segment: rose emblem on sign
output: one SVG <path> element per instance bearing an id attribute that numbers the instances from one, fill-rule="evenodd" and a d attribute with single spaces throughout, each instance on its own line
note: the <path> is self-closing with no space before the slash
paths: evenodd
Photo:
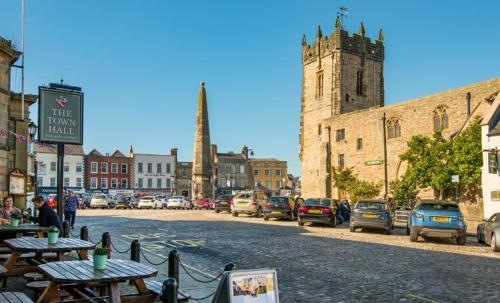
<path id="1" fill-rule="evenodd" d="M 67 99 L 62 96 L 59 96 L 59 98 L 56 98 L 56 102 L 58 107 L 62 109 L 64 109 L 65 106 L 68 101 Z"/>

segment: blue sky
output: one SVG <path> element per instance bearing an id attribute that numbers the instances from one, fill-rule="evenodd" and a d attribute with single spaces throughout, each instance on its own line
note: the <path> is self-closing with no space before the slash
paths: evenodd
<path id="1" fill-rule="evenodd" d="M 302 1 L 298 0 L 268 1 L 263 0 L 243 1 L 102 1 L 26 0 L 26 93 L 37 93 L 37 87 L 63 78 L 67 84 L 81 86 L 85 93 L 85 152 L 95 148 L 104 153 L 119 149 L 126 153 L 130 144 L 139 153 L 168 153 L 171 147 L 179 147 L 179 160 L 191 161 L 197 90 L 201 80 L 206 82 L 212 143 L 218 144 L 219 151 L 239 151 L 244 143 L 254 150 L 256 157 L 275 157 L 289 162 L 289 172 L 299 175 L 298 142 L 301 72 L 301 39 L 303 33 L 312 42 L 317 25 L 321 25 L 324 34 L 331 34 L 338 8 L 343 5 L 350 9 L 345 28 L 351 32 L 356 31 L 363 20 L 368 37 L 376 38 L 379 28 L 384 29 L 386 57 L 384 69 L 386 105 L 500 76 L 500 34 L 500 1 L 482 1 L 475 4 L 469 1 Z M 0 35 L 20 45 L 20 0 L 3 1 Z M 20 72 L 14 70 L 12 84 L 13 89 L 20 89 Z"/>

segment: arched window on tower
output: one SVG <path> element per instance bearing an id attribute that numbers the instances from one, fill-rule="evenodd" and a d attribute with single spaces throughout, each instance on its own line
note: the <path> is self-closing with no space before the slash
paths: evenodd
<path id="1" fill-rule="evenodd" d="M 447 129 L 448 127 L 448 116 L 446 112 L 447 111 L 443 109 L 442 116 L 441 115 L 442 119 L 442 129 Z"/>
<path id="2" fill-rule="evenodd" d="M 438 113 L 436 112 L 434 112 L 434 119 L 433 117 L 434 125 L 434 131 L 436 132 L 441 130 L 440 119 L 440 117 Z"/>
<path id="3" fill-rule="evenodd" d="M 398 120 L 394 123 L 394 127 L 395 137 L 401 137 L 401 127 Z"/>
<path id="4" fill-rule="evenodd" d="M 392 122 L 389 121 L 387 124 L 387 131 L 388 137 L 389 139 L 394 138 L 395 134 L 394 133 L 394 128 Z"/>

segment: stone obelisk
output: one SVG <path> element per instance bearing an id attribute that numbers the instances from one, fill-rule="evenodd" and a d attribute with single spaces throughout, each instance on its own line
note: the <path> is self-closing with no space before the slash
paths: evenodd
<path id="1" fill-rule="evenodd" d="M 211 148 L 209 127 L 208 110 L 206 93 L 203 81 L 201 84 L 198 94 L 195 128 L 193 154 L 192 179 L 192 198 L 205 197 L 213 197 L 212 174 L 212 169 Z"/>

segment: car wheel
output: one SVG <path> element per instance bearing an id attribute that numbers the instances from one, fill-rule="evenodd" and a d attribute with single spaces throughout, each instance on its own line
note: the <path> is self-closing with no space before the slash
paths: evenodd
<path id="1" fill-rule="evenodd" d="M 388 235 L 391 235 L 392 231 L 392 229 L 388 229 L 386 231 L 385 229 L 385 233 Z"/>
<path id="2" fill-rule="evenodd" d="M 215 213 L 219 213 L 221 211 L 219 210 L 215 210 Z"/>
<path id="3" fill-rule="evenodd" d="M 269 221 L 269 217 L 265 216 L 264 217 L 264 221 Z"/>
<path id="4" fill-rule="evenodd" d="M 491 237 L 491 241 L 490 242 L 491 248 L 493 252 L 500 252 L 500 248 L 497 246 L 495 234 L 493 233 Z"/>
<path id="5" fill-rule="evenodd" d="M 478 243 L 484 243 L 484 242 L 482 238 L 481 231 L 480 233 L 480 229 L 478 226 L 476 235 Z"/>
<path id="6" fill-rule="evenodd" d="M 410 241 L 413 242 L 417 242 L 418 240 L 418 235 L 417 231 L 413 228 L 411 228 L 410 231 Z"/>
<path id="7" fill-rule="evenodd" d="M 350 228 L 350 232 L 355 232 L 356 230 L 356 228 L 352 226 Z"/>
<path id="8" fill-rule="evenodd" d="M 258 208 L 256 213 L 255 214 L 256 217 L 258 218 L 262 217 L 262 209 L 260 208 Z"/>
<path id="9" fill-rule="evenodd" d="M 462 235 L 464 236 L 457 237 L 457 239 L 456 240 L 458 245 L 465 245 L 467 241 L 467 235 Z"/>
<path id="10" fill-rule="evenodd" d="M 299 226 L 304 226 L 304 222 L 303 222 L 299 220 L 298 223 Z"/>
<path id="11" fill-rule="evenodd" d="M 232 213 L 233 217 L 238 217 L 239 214 L 236 212 L 234 212 Z"/>

